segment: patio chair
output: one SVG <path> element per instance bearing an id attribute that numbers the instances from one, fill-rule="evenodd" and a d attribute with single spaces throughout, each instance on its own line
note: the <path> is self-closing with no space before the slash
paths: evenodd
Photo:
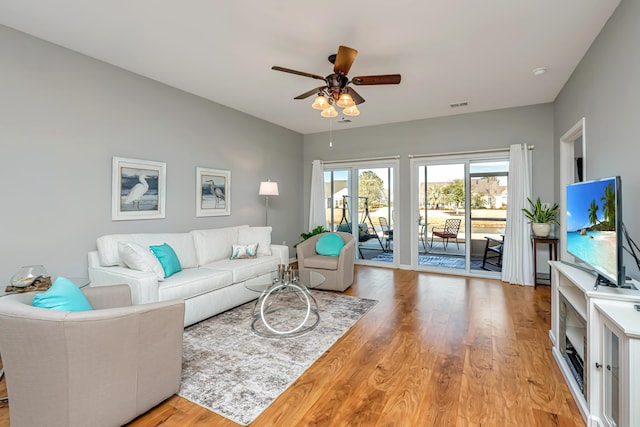
<path id="1" fill-rule="evenodd" d="M 504 235 L 501 240 L 500 240 L 485 236 L 486 242 L 483 259 L 482 269 L 487 270 L 491 270 L 487 266 L 487 264 L 497 268 L 501 272 L 502 263 L 504 240 Z"/>
<path id="2" fill-rule="evenodd" d="M 431 246 L 433 249 L 433 240 L 434 236 L 442 239 L 444 248 L 446 250 L 450 239 L 454 239 L 459 251 L 459 243 L 457 237 L 461 223 L 461 219 L 446 219 L 444 227 L 432 227 L 431 234 Z"/>
<path id="3" fill-rule="evenodd" d="M 390 248 L 390 243 L 393 239 L 393 230 L 389 228 L 389 224 L 387 221 L 386 217 L 379 217 L 378 220 L 383 233 L 383 237 L 385 240 L 385 252 L 389 250 Z"/>

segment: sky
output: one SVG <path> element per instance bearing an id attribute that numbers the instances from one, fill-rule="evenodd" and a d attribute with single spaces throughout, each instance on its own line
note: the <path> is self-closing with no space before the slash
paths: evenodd
<path id="1" fill-rule="evenodd" d="M 568 231 L 575 231 L 589 226 L 589 207 L 592 201 L 595 200 L 599 208 L 597 212 L 597 217 L 599 221 L 603 220 L 603 212 L 602 207 L 604 203 L 601 199 L 604 195 L 606 187 L 611 183 L 615 189 L 615 178 L 611 178 L 602 180 L 585 182 L 567 186 L 567 227 Z"/>

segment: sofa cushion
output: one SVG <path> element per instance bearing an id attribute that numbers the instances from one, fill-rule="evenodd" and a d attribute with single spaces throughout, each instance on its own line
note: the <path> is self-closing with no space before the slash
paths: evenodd
<path id="1" fill-rule="evenodd" d="M 259 256 L 268 256 L 272 255 L 271 250 L 271 240 L 272 226 L 266 226 L 264 227 L 252 227 L 240 229 L 238 233 L 238 244 L 244 245 L 256 242 L 258 243 L 257 254 Z"/>
<path id="2" fill-rule="evenodd" d="M 304 268 L 312 268 L 328 270 L 337 270 L 339 257 L 328 256 L 318 255 L 313 255 L 304 258 Z"/>
<path id="3" fill-rule="evenodd" d="M 150 249 L 157 258 L 161 265 L 163 269 L 165 278 L 170 277 L 176 273 L 182 271 L 182 268 L 175 252 L 169 244 L 163 243 L 165 244 L 150 246 Z"/>
<path id="4" fill-rule="evenodd" d="M 200 268 L 189 268 L 175 274 L 159 284 L 158 293 L 160 302 L 173 299 L 179 299 L 190 298 L 228 286 L 232 284 L 232 276 L 231 271 L 215 270 Z"/>
<path id="5" fill-rule="evenodd" d="M 130 234 L 116 234 L 100 236 L 97 240 L 97 247 L 99 254 L 100 262 L 102 266 L 125 266 L 124 261 L 120 258 L 118 246 L 119 242 L 133 242 L 145 247 L 167 243 L 173 248 L 178 258 L 182 268 L 192 268 L 198 266 L 198 260 L 192 235 L 189 233 L 134 233 Z"/>
<path id="6" fill-rule="evenodd" d="M 35 307 L 73 312 L 89 311 L 93 309 L 89 302 L 81 290 L 70 280 L 63 277 L 58 277 L 50 288 L 46 292 L 38 294 L 33 297 L 32 304 Z"/>
<path id="7" fill-rule="evenodd" d="M 248 224 L 240 226 L 230 227 L 217 229 L 199 230 L 195 230 L 190 233 L 192 235 L 195 247 L 198 264 L 201 266 L 219 260 L 228 259 L 231 255 L 232 249 L 232 245 L 238 243 L 238 233 L 240 229 L 249 228 Z"/>
<path id="8" fill-rule="evenodd" d="M 228 271 L 232 273 L 233 282 L 241 282 L 269 272 L 277 270 L 280 261 L 279 257 L 273 256 L 266 256 L 253 259 L 240 259 L 234 260 L 226 259 L 213 262 L 202 266 L 204 269 L 212 269 Z"/>
<path id="9" fill-rule="evenodd" d="M 164 270 L 158 259 L 151 251 L 149 248 L 140 245 L 134 242 L 119 242 L 119 256 L 126 266 L 134 270 L 148 272 L 153 272 L 159 280 L 164 280 Z"/>

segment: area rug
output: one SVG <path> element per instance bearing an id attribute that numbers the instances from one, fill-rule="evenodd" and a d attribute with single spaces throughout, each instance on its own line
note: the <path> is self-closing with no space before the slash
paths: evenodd
<path id="1" fill-rule="evenodd" d="M 256 418 L 307 369 L 321 356 L 354 324 L 375 305 L 378 301 L 319 291 L 311 291 L 318 303 L 320 318 L 318 326 L 308 334 L 294 338 L 261 338 L 251 331 L 251 318 L 254 302 L 248 303 L 201 322 L 185 329 L 181 388 L 178 395 L 242 425 L 248 425 Z"/>

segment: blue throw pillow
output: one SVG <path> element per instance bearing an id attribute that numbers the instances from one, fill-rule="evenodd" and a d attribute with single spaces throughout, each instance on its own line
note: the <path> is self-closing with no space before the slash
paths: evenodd
<path id="1" fill-rule="evenodd" d="M 73 282 L 63 277 L 58 277 L 50 288 L 46 292 L 35 295 L 31 303 L 35 307 L 44 308 L 71 312 L 90 311 L 92 307 L 83 293 Z"/>
<path id="2" fill-rule="evenodd" d="M 158 259 L 164 271 L 165 278 L 167 278 L 178 272 L 182 271 L 181 265 L 175 252 L 166 242 L 162 245 L 154 246 L 149 246 L 150 249 Z"/>
<path id="3" fill-rule="evenodd" d="M 329 256 L 338 256 L 341 250 L 344 246 L 344 241 L 341 236 L 337 234 L 328 233 L 319 237 L 316 243 L 316 253 L 320 255 Z"/>

